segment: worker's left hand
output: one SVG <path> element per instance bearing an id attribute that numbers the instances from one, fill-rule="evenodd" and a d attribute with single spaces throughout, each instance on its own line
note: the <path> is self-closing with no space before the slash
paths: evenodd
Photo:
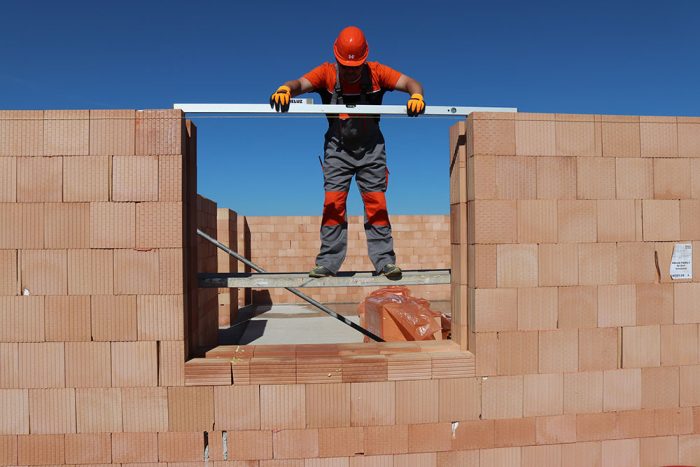
<path id="1" fill-rule="evenodd" d="M 425 105 L 422 94 L 414 93 L 410 98 L 407 103 L 407 112 L 408 116 L 414 117 L 425 112 Z"/>
<path id="2" fill-rule="evenodd" d="M 271 95 L 270 100 L 270 106 L 278 112 L 286 112 L 289 110 L 291 94 L 291 89 L 287 86 L 284 85 L 279 87 L 275 93 Z"/>

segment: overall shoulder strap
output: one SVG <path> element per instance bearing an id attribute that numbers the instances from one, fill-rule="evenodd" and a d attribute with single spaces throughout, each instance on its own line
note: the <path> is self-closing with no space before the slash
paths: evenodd
<path id="1" fill-rule="evenodd" d="M 371 70 L 366 62 L 362 67 L 360 86 L 361 84 L 360 104 L 367 104 L 367 94 L 371 92 L 372 88 Z"/>
<path id="2" fill-rule="evenodd" d="M 336 80 L 333 94 L 331 98 L 331 105 L 339 104 L 343 104 L 342 89 L 340 81 L 340 76 L 338 64 L 336 62 L 335 66 L 336 76 Z"/>

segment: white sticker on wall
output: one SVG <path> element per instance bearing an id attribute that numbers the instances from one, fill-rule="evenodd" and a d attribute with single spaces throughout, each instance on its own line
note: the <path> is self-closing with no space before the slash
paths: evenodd
<path id="1" fill-rule="evenodd" d="M 676 244 L 673 253 L 669 272 L 671 278 L 676 280 L 681 279 L 692 279 L 692 244 Z"/>

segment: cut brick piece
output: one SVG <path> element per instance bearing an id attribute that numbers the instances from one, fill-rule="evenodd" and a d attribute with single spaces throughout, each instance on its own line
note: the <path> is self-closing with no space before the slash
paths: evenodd
<path id="1" fill-rule="evenodd" d="M 47 341 L 91 341 L 90 316 L 90 297 L 84 296 L 50 296 L 45 298 L 45 336 Z"/>
<path id="2" fill-rule="evenodd" d="M 125 387 L 158 386 L 157 342 L 114 342 L 111 344 L 112 374 L 112 385 L 116 387 Z"/>
<path id="3" fill-rule="evenodd" d="M 122 409 L 123 429 L 127 432 L 163 432 L 168 430 L 168 401 L 167 388 L 159 387 L 146 387 L 142 388 L 122 388 Z"/>
<path id="4" fill-rule="evenodd" d="M 65 295 L 67 292 L 67 259 L 66 250 L 20 250 L 21 277 L 21 288 L 29 290 L 32 295 Z"/>
<path id="5" fill-rule="evenodd" d="M 214 395 L 212 386 L 205 386 L 201 387 L 172 387 L 168 388 L 168 405 L 169 431 L 212 431 L 214 424 Z"/>
<path id="6" fill-rule="evenodd" d="M 109 200 L 110 188 L 110 158 L 103 156 L 92 156 L 88 157 L 63 157 L 63 202 L 94 202 L 101 201 L 105 202 Z"/>
<path id="7" fill-rule="evenodd" d="M 74 465 L 89 464 L 108 464 L 112 462 L 111 439 L 110 433 L 91 433 L 89 434 L 67 434 L 65 437 L 65 456 L 66 462 Z"/>
<path id="8" fill-rule="evenodd" d="M 62 388 L 60 389 L 29 389 L 30 429 L 31 434 L 47 434 L 76 433 L 75 404 L 75 390 L 72 388 Z"/>
<path id="9" fill-rule="evenodd" d="M 19 379 L 20 387 L 27 388 L 56 388 L 65 387 L 64 343 L 19 343 Z"/>
<path id="10" fill-rule="evenodd" d="M 159 259 L 157 250 L 142 251 L 130 250 L 116 250 L 114 254 L 114 288 L 115 294 L 158 294 L 160 285 L 159 280 Z"/>
<path id="11" fill-rule="evenodd" d="M 183 274 L 184 270 L 183 249 L 160 249 L 159 254 L 160 294 L 184 294 L 184 283 Z"/>
<path id="12" fill-rule="evenodd" d="M 157 156 L 116 156 L 112 158 L 112 200 L 117 201 L 158 201 L 159 185 L 159 164 Z"/>
<path id="13" fill-rule="evenodd" d="M 38 296 L 30 296 L 4 297 L 0 296 L 0 321 L 3 325 L 0 329 L 0 342 L 41 342 L 45 340 L 44 327 L 45 306 L 44 301 L 44 297 Z"/>
<path id="14" fill-rule="evenodd" d="M 76 409 L 77 429 L 78 433 L 117 432 L 122 432 L 122 412 L 121 391 L 117 388 L 78 388 L 76 391 Z"/>
<path id="15" fill-rule="evenodd" d="M 616 370 L 604 371 L 604 398 L 603 411 L 637 410 L 641 409 L 642 394 L 641 381 L 641 369 L 622 369 Z"/>
<path id="16" fill-rule="evenodd" d="M 80 250 L 68 250 L 67 254 L 68 268 L 68 295 L 111 295 L 114 290 L 114 256 L 112 250 L 98 250 L 82 249 Z"/>
<path id="17" fill-rule="evenodd" d="M 29 414 L 29 401 L 27 389 L 0 389 L 0 411 L 3 415 L 0 419 L 0 435 L 7 435 L 28 434 L 30 421 Z"/>
<path id="18" fill-rule="evenodd" d="M 65 452 L 64 435 L 60 434 L 51 434 L 49 435 L 23 435 L 18 437 L 18 444 L 17 448 L 18 456 L 18 462 L 22 465 L 60 465 L 65 464 Z"/>
<path id="19" fill-rule="evenodd" d="M 674 241 L 680 239 L 680 203 L 676 200 L 643 200 L 643 239 L 646 241 Z"/>
<path id="20" fill-rule="evenodd" d="M 183 327 L 184 325 L 182 317 L 184 308 L 183 295 L 146 295 L 137 297 L 138 340 L 150 340 L 156 341 L 184 339 L 184 334 Z"/>
<path id="21" fill-rule="evenodd" d="M 694 365 L 690 366 L 680 366 L 680 406 L 683 407 L 695 406 L 700 405 L 700 365 Z"/>
<path id="22" fill-rule="evenodd" d="M 111 442 L 112 462 L 125 464 L 130 463 L 154 463 L 158 462 L 158 434 L 154 432 L 152 433 L 134 433 L 126 432 L 124 433 L 113 433 L 111 436 Z"/>
<path id="23" fill-rule="evenodd" d="M 636 296 L 635 285 L 610 285 L 610 286 L 598 286 L 598 326 L 605 327 L 634 326 L 636 323 Z"/>
<path id="24" fill-rule="evenodd" d="M 653 164 L 652 159 L 616 158 L 616 195 L 617 199 L 652 199 L 654 196 L 654 179 Z"/>
<path id="25" fill-rule="evenodd" d="M 591 244 L 588 243 L 579 245 L 579 285 L 615 284 L 617 280 L 617 255 L 615 243 L 603 243 Z"/>
<path id="26" fill-rule="evenodd" d="M 697 215 L 700 213 L 700 199 L 695 199 L 691 200 L 680 200 L 680 233 L 682 239 L 689 240 L 700 240 L 700 216 Z"/>
<path id="27" fill-rule="evenodd" d="M 577 160 L 577 199 L 615 199 L 616 189 L 615 183 L 616 179 L 615 168 L 616 170 L 615 159 L 611 158 L 601 158 L 579 157 Z"/>
<path id="28" fill-rule="evenodd" d="M 184 341 L 164 341 L 159 343 L 159 350 L 158 361 L 159 369 L 158 373 L 160 386 L 182 386 L 185 384 L 184 371 L 184 363 L 186 358 Z"/>
<path id="29" fill-rule="evenodd" d="M 476 288 L 495 288 L 497 283 L 497 245 L 470 245 L 468 256 L 468 277 L 469 285 Z"/>
<path id="30" fill-rule="evenodd" d="M 605 370 L 618 368 L 618 330 L 615 328 L 595 328 L 593 329 L 579 329 L 579 371 Z"/>
<path id="31" fill-rule="evenodd" d="M 90 240 L 89 234 L 90 220 L 89 222 L 90 211 L 89 204 L 85 203 L 47 203 L 45 206 L 45 247 L 50 249 L 67 248 L 88 248 Z"/>
<path id="32" fill-rule="evenodd" d="M 467 197 L 469 200 L 482 199 L 496 199 L 496 163 L 497 157 L 493 156 L 474 156 L 467 160 L 466 174 L 469 178 L 467 182 L 461 181 L 457 176 L 461 177 L 465 169 L 457 161 L 452 167 L 451 180 L 450 184 L 461 185 L 461 183 L 467 183 Z M 451 187 L 451 195 L 450 202 L 454 203 L 462 201 L 458 193 L 458 189 L 463 188 L 460 186 Z M 478 173 L 478 177 L 473 176 Z M 459 170 L 459 174 L 455 173 Z"/>
<path id="33" fill-rule="evenodd" d="M 62 193 L 63 189 L 62 184 L 62 158 L 58 157 L 33 157 L 29 158 L 18 158 L 17 163 L 17 202 L 59 202 L 63 201 Z"/>
<path id="34" fill-rule="evenodd" d="M 675 199 L 686 199 L 691 197 L 691 184 L 690 159 L 654 159 L 653 163 L 654 167 L 654 198 L 670 200 Z"/>
<path id="35" fill-rule="evenodd" d="M 47 155 L 70 155 L 83 156 L 89 154 L 89 127 L 90 123 L 88 110 L 46 110 L 44 113 L 44 153 Z"/>
<path id="36" fill-rule="evenodd" d="M 306 418 L 308 427 L 341 427 L 350 426 L 351 420 L 351 400 L 350 385 L 346 384 L 307 384 L 305 389 L 306 393 Z"/>
<path id="37" fill-rule="evenodd" d="M 597 307 L 598 303 L 597 294 L 597 287 L 593 286 L 580 286 L 578 287 L 560 287 L 558 299 L 558 327 L 563 329 L 572 328 L 593 328 L 597 326 Z"/>
<path id="38" fill-rule="evenodd" d="M 659 367 L 660 363 L 660 325 L 652 325 L 650 326 L 642 326 L 624 327 L 622 336 L 623 350 L 623 368 Z"/>
<path id="39" fill-rule="evenodd" d="M 530 245 L 497 245 L 497 281 L 498 287 L 536 287 L 538 284 L 538 248 L 536 244 Z"/>
<path id="40" fill-rule="evenodd" d="M 67 387 L 111 387 L 111 348 L 109 342 L 66 342 L 65 346 L 66 384 Z"/>
<path id="41" fill-rule="evenodd" d="M 679 157 L 700 157 L 700 124 L 687 122 L 681 122 L 679 118 L 678 131 L 678 141 Z"/>
<path id="42" fill-rule="evenodd" d="M 576 159 L 569 157 L 537 157 L 537 199 L 576 199 Z"/>
<path id="43" fill-rule="evenodd" d="M 507 376 L 491 377 L 482 382 L 482 419 L 498 419 L 517 418 L 523 416 L 523 376 Z"/>
<path id="44" fill-rule="evenodd" d="M 510 156 L 512 157 L 497 157 L 495 160 L 495 175 L 496 199 L 532 199 L 536 198 L 536 189 L 537 183 L 536 168 L 536 162 L 535 158 Z M 481 177 L 475 173 L 473 178 L 478 179 Z"/>
<path id="45" fill-rule="evenodd" d="M 0 148 L 0 156 L 40 156 L 44 154 L 43 144 L 44 132 L 43 111 L 28 110 L 22 111 L 10 111 L 4 110 L 0 112 L 0 139 L 3 143 Z"/>
<path id="46" fill-rule="evenodd" d="M 92 335 L 93 339 L 97 341 L 133 341 L 137 340 L 137 302 L 135 296 L 119 296 L 97 295 L 91 297 Z"/>
<path id="47" fill-rule="evenodd" d="M 518 243 L 556 243 L 558 226 L 557 215 L 557 204 L 556 200 L 519 200 L 517 204 L 518 216 Z"/>
<path id="48" fill-rule="evenodd" d="M 90 142 L 89 146 L 91 155 L 115 155 L 126 156 L 134 154 L 135 110 L 89 110 L 90 124 Z"/>
<path id="49" fill-rule="evenodd" d="M 370 382 L 366 383 L 351 383 L 351 422 L 352 426 L 382 425 L 391 425 L 395 423 L 396 409 L 396 403 L 395 382 Z"/>
<path id="50" fill-rule="evenodd" d="M 90 208 L 90 246 L 93 248 L 134 248 L 136 244 L 136 216 L 135 203 L 91 203 Z"/>
<path id="51" fill-rule="evenodd" d="M 518 289 L 518 329 L 523 330 L 532 330 L 553 329 L 557 329 L 558 297 L 557 288 L 553 287 L 541 287 L 539 288 L 524 288 Z"/>

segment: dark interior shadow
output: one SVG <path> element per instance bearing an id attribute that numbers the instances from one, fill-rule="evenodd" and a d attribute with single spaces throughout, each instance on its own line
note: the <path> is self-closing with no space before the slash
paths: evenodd
<path id="1" fill-rule="evenodd" d="M 241 336 L 241 337 L 237 343 L 241 345 L 249 344 L 259 338 L 263 336 L 264 332 L 267 322 L 267 320 L 257 320 L 248 322 L 245 334 Z"/>

